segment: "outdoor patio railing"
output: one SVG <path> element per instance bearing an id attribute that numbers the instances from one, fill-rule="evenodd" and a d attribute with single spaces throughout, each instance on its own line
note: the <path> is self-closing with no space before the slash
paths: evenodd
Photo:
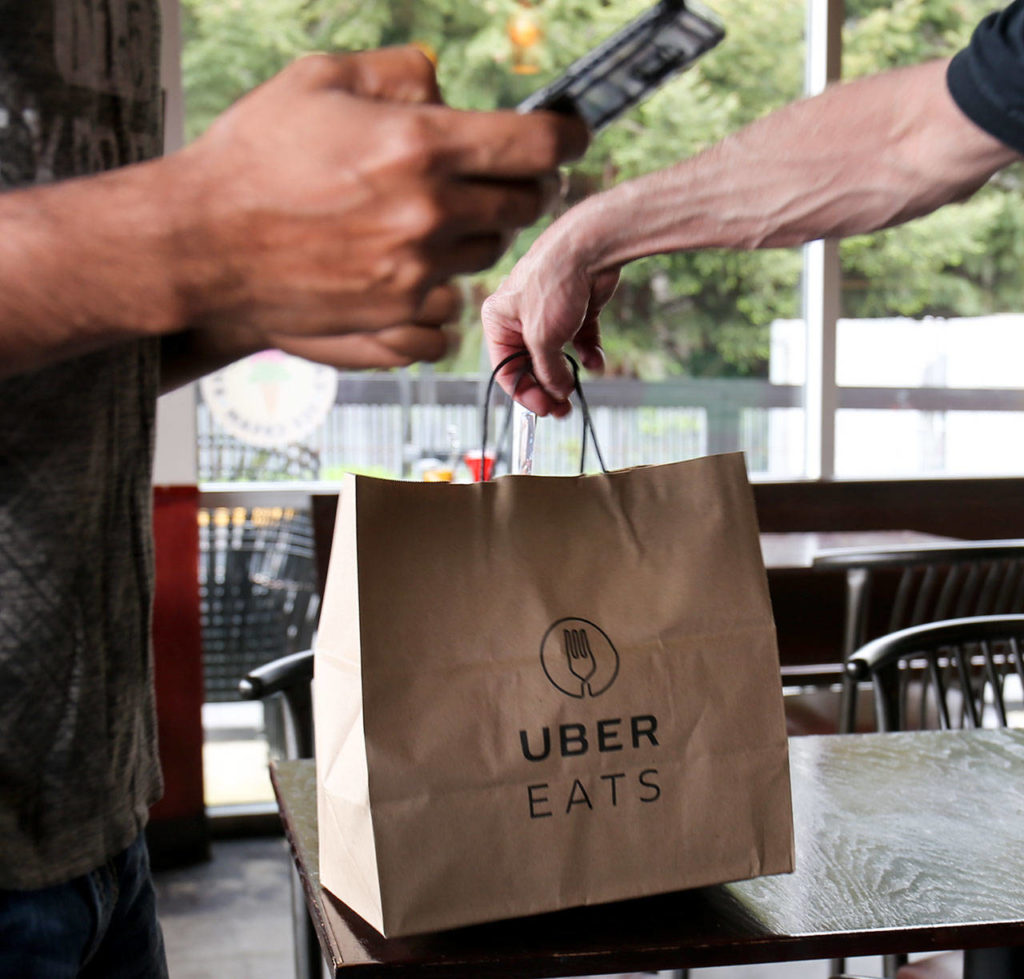
<path id="1" fill-rule="evenodd" d="M 286 479 L 336 481 L 345 469 L 396 477 L 409 476 L 417 460 L 427 457 L 447 458 L 456 440 L 459 452 L 480 447 L 481 406 L 486 383 L 478 378 L 397 372 L 388 374 L 340 374 L 337 401 L 321 429 L 307 443 L 274 450 L 248 446 L 219 429 L 201 401 L 198 408 L 200 482 L 268 481 Z M 680 460 L 710 453 L 743 449 L 753 471 L 770 471 L 769 433 L 769 411 L 800 408 L 802 388 L 754 379 L 703 380 L 681 379 L 653 383 L 616 378 L 587 380 L 585 390 L 605 458 L 615 467 Z M 554 474 L 573 472 L 578 465 L 581 431 L 580 415 L 575 413 L 565 420 L 546 420 L 538 433 L 535 472 Z"/>

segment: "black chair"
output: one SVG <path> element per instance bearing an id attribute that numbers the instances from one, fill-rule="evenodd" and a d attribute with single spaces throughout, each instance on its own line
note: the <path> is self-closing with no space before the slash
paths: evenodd
<path id="1" fill-rule="evenodd" d="M 269 754 L 276 759 L 312 758 L 314 754 L 311 685 L 313 677 L 313 650 L 304 650 L 275 660 L 250 671 L 239 683 L 239 694 L 243 699 L 263 701 Z M 321 979 L 323 972 L 323 958 L 317 936 L 305 902 L 297 872 L 292 864 L 291 875 L 291 897 L 296 979 Z"/>
<path id="2" fill-rule="evenodd" d="M 916 729 L 997 726 L 1008 726 L 1005 692 L 1006 676 L 1014 676 L 1024 685 L 1024 667 L 1020 644 L 1024 634 L 1024 614 L 1004 614 L 960 618 L 910 627 L 872 640 L 851 656 L 846 665 L 847 675 L 854 684 L 870 680 L 874 693 L 878 730 L 885 731 Z"/>
<path id="3" fill-rule="evenodd" d="M 974 616 L 1024 612 L 1024 540 L 970 541 L 924 545 L 836 550 L 815 555 L 814 568 L 845 570 L 847 595 L 842 647 L 844 663 L 870 638 L 924 623 Z M 839 730 L 845 733 L 857 729 L 857 686 L 849 672 L 844 678 L 840 707 Z"/>
<path id="4" fill-rule="evenodd" d="M 313 650 L 307 649 L 274 660 L 248 672 L 239 683 L 238 690 L 242 699 L 263 701 L 268 744 L 271 757 L 275 759 L 313 758 L 314 754 L 311 687 L 313 675 Z"/>
<path id="5" fill-rule="evenodd" d="M 874 694 L 877 725 L 880 731 L 1008 726 L 1010 719 L 1006 696 L 1007 678 L 1016 678 L 1024 692 L 1024 614 L 1004 614 L 959 618 L 913 626 L 876 638 L 853 653 L 846 662 L 846 673 L 853 685 L 870 682 Z M 963 953 L 971 975 L 1024 975 L 1024 950 L 984 949 Z M 938 979 L 949 974 L 949 957 L 938 956 L 908 965 L 905 956 L 885 956 L 885 974 L 900 979 Z M 833 960 L 833 969 L 843 969 L 843 960 Z"/>

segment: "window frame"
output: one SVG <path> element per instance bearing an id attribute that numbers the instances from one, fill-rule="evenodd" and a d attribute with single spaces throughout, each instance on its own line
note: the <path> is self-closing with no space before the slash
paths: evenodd
<path id="1" fill-rule="evenodd" d="M 806 338 L 803 409 L 804 419 L 803 473 L 784 482 L 832 481 L 836 477 L 836 434 L 838 410 L 845 408 L 863 409 L 891 407 L 895 396 L 905 405 L 927 404 L 927 411 L 983 410 L 993 402 L 993 391 L 918 387 L 901 389 L 840 387 L 837 382 L 837 338 L 841 309 L 841 270 L 838 239 L 823 239 L 803 245 L 801 302 Z M 158 407 L 154 482 L 158 484 L 198 484 L 195 384 L 161 398 Z M 806 0 L 806 32 L 805 95 L 815 95 L 842 77 L 842 40 L 845 12 L 845 0 Z M 183 144 L 183 96 L 181 80 L 182 41 L 177 0 L 160 0 L 164 18 L 164 46 L 162 62 L 166 103 L 166 149 L 170 152 Z M 1006 392 L 995 410 L 1017 409 L 1012 392 Z M 878 481 L 907 478 L 894 475 L 870 477 Z M 957 477 L 953 475 L 920 476 L 939 480 Z M 998 473 L 993 479 L 1012 474 Z"/>

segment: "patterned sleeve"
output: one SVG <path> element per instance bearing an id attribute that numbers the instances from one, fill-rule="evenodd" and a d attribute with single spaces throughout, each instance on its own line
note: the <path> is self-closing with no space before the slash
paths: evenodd
<path id="1" fill-rule="evenodd" d="M 975 29 L 969 45 L 952 59 L 947 76 L 947 83 L 951 96 L 963 113 L 981 128 L 1013 149 L 1024 154 L 1024 0 L 1015 0 L 1009 6 L 984 18 Z"/>

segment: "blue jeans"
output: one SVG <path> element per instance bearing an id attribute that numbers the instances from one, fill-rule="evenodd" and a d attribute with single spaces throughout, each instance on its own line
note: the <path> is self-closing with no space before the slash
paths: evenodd
<path id="1" fill-rule="evenodd" d="M 155 897 L 144 836 L 140 835 L 130 847 L 93 871 L 63 884 L 36 890 L 0 890 L 0 977 L 23 979 L 164 979 L 168 976 L 162 935 L 156 916 Z"/>

